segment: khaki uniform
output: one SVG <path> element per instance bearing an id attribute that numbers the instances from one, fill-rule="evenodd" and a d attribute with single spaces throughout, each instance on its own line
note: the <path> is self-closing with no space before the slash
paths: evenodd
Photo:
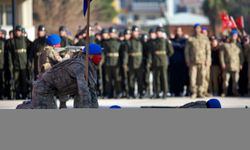
<path id="1" fill-rule="evenodd" d="M 105 93 L 109 98 L 113 98 L 120 94 L 120 83 L 119 64 L 119 54 L 120 44 L 118 40 L 116 39 L 111 39 L 107 40 L 106 39 L 103 43 L 102 41 L 102 46 L 104 49 L 104 57 L 105 75 Z"/>
<path id="2" fill-rule="evenodd" d="M 172 56 L 174 53 L 174 51 L 170 41 L 168 41 L 162 38 L 157 38 L 150 44 L 154 44 L 152 46 L 151 56 L 152 54 L 152 67 L 154 79 L 153 84 L 153 89 L 154 93 L 157 98 L 159 97 L 160 92 L 164 92 L 164 96 L 162 97 L 166 97 L 168 92 L 168 78 L 167 74 L 168 62 L 168 56 Z"/>
<path id="3" fill-rule="evenodd" d="M 12 39 L 10 44 L 11 48 L 11 56 L 13 67 L 13 75 L 15 87 L 15 98 L 18 99 L 26 99 L 28 95 L 29 91 L 29 71 L 31 67 L 29 60 L 28 61 L 29 55 L 28 48 L 31 43 L 27 39 L 26 37 L 14 37 L 16 38 Z"/>
<path id="4" fill-rule="evenodd" d="M 209 42 L 207 39 L 207 37 L 201 34 L 194 36 L 189 39 L 185 50 L 185 57 L 186 61 L 190 68 L 190 76 L 191 88 L 192 96 L 194 99 L 197 95 L 197 93 L 199 97 L 203 97 L 205 95 L 203 95 L 205 90 L 204 88 L 205 86 L 204 85 L 206 81 L 206 70 L 207 66 L 205 66 L 211 62 L 211 47 Z"/>
<path id="5" fill-rule="evenodd" d="M 5 89 L 4 84 L 5 86 L 4 82 L 5 82 L 4 76 L 4 72 L 5 66 L 4 68 L 5 64 L 5 53 L 4 48 L 5 42 L 4 40 L 0 38 L 0 99 L 3 99 L 5 93 L 4 92 Z"/>
<path id="6" fill-rule="evenodd" d="M 129 59 L 125 61 L 125 65 L 129 66 L 128 67 L 128 72 L 129 94 L 131 97 L 135 97 L 135 83 L 137 82 L 138 89 L 138 93 L 141 97 L 143 93 L 143 75 L 141 74 L 142 72 L 142 57 L 143 59 L 142 50 L 142 45 L 140 40 L 138 39 L 133 38 L 128 42 L 130 43 L 126 54 L 125 58 L 127 58 Z"/>
<path id="7" fill-rule="evenodd" d="M 244 44 L 244 52 L 245 58 L 248 63 L 248 93 L 250 96 L 250 44 L 246 44 L 245 46 Z"/>
<path id="8" fill-rule="evenodd" d="M 230 78 L 232 78 L 232 83 L 233 93 L 236 97 L 238 94 L 238 85 L 240 69 L 240 66 L 243 64 L 244 60 L 243 54 L 241 48 L 236 42 L 231 42 L 233 43 L 226 43 L 222 46 L 222 50 L 220 52 L 220 59 L 222 66 L 226 66 L 226 67 L 223 73 L 223 96 L 227 94 Z"/>

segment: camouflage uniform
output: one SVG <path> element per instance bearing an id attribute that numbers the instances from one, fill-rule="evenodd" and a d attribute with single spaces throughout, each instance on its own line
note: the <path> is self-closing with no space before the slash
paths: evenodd
<path id="1" fill-rule="evenodd" d="M 93 81 L 90 74 L 89 82 L 87 82 L 84 75 L 85 71 L 85 65 L 84 63 L 86 60 L 85 56 L 79 55 L 71 59 L 63 62 L 56 65 L 48 71 L 43 74 L 41 78 L 34 82 L 33 90 L 32 95 L 32 105 L 34 109 L 52 109 L 56 108 L 54 96 L 63 97 L 69 95 L 75 96 L 75 102 L 74 106 L 78 108 L 88 108 L 97 107 L 98 105 L 97 101 L 95 96 L 91 96 L 94 91 L 93 84 L 94 86 L 97 80 Z M 96 71 L 96 68 L 91 68 L 91 61 L 90 63 L 90 70 Z M 89 83 L 91 83 L 90 88 Z"/>
<path id="2" fill-rule="evenodd" d="M 205 75 L 204 90 L 204 95 L 206 96 L 210 96 L 209 92 L 208 94 L 209 90 L 210 81 L 211 75 L 210 77 L 211 67 L 211 58 L 209 62 L 208 60 L 207 63 L 205 67 L 206 67 L 205 71 Z M 207 38 L 208 43 L 210 43 L 210 40 Z M 210 52 L 211 50 L 211 45 L 209 50 Z M 211 55 L 211 52 L 210 53 Z"/>
<path id="3" fill-rule="evenodd" d="M 39 56 L 38 61 L 39 67 L 38 65 L 39 74 L 42 73 L 46 72 L 48 70 L 53 66 L 62 61 L 62 59 L 57 52 L 55 52 L 53 47 L 49 46 L 46 46 L 41 52 Z"/>
<path id="4" fill-rule="evenodd" d="M 205 89 L 204 90 L 204 85 L 206 81 L 206 70 L 207 64 L 208 66 L 211 61 L 211 47 L 209 42 L 207 39 L 207 37 L 201 34 L 199 34 L 194 36 L 189 39 L 185 50 L 185 57 L 186 61 L 189 66 L 190 72 L 190 78 L 191 86 L 192 98 L 196 98 L 197 96 L 197 92 L 199 97 L 204 97 L 204 93 Z"/>
<path id="5" fill-rule="evenodd" d="M 222 96 L 224 96 L 227 94 L 230 78 L 231 76 L 232 78 L 233 93 L 235 96 L 239 95 L 238 92 L 238 85 L 240 69 L 244 61 L 244 56 L 242 52 L 241 46 L 235 42 L 230 42 L 232 43 L 226 43 L 222 46 L 222 50 L 220 52 L 220 61 L 222 65 L 226 67 L 223 73 L 223 92 Z"/>

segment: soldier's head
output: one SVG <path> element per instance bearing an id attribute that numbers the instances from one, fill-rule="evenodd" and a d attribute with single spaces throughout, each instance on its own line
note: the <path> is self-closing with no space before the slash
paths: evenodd
<path id="1" fill-rule="evenodd" d="M 115 27 L 111 27 L 110 26 L 109 31 L 110 38 L 115 39 L 118 37 L 117 33 L 117 29 Z"/>
<path id="2" fill-rule="evenodd" d="M 62 38 L 63 37 L 67 36 L 67 30 L 65 26 L 60 26 L 59 30 L 59 34 Z"/>
<path id="3" fill-rule="evenodd" d="M 174 36 L 179 37 L 183 37 L 183 29 L 181 27 L 177 27 L 175 32 L 177 33 L 175 33 L 176 35 Z"/>
<path id="4" fill-rule="evenodd" d="M 159 26 L 156 28 L 156 36 L 159 38 L 163 38 L 164 37 L 165 29 L 163 27 Z"/>
<path id="5" fill-rule="evenodd" d="M 131 37 L 131 33 L 132 33 L 130 29 L 125 29 L 124 32 L 125 40 L 129 40 Z"/>
<path id="6" fill-rule="evenodd" d="M 124 41 L 125 37 L 123 36 L 125 36 L 124 33 L 125 32 L 119 32 L 119 39 L 120 41 Z"/>
<path id="7" fill-rule="evenodd" d="M 232 30 L 231 35 L 231 40 L 233 41 L 237 41 L 238 39 L 238 31 L 236 30 Z"/>
<path id="8" fill-rule="evenodd" d="M 95 35 L 95 39 L 99 41 L 103 40 L 102 39 L 101 33 L 99 32 L 98 31 Z"/>
<path id="9" fill-rule="evenodd" d="M 219 42 L 217 38 L 216 37 L 212 37 L 214 38 L 211 38 L 211 46 L 213 47 L 217 47 L 219 44 Z"/>
<path id="10" fill-rule="evenodd" d="M 204 27 L 203 27 L 201 31 L 202 34 L 206 36 L 208 36 L 208 28 Z"/>
<path id="11" fill-rule="evenodd" d="M 60 48 L 61 47 L 60 42 L 61 44 L 61 40 L 60 36 L 59 36 L 56 34 L 51 34 L 53 35 L 49 35 L 47 38 L 47 43 L 48 45 L 53 47 L 56 48 Z"/>
<path id="12" fill-rule="evenodd" d="M 44 25 L 39 25 L 37 31 L 38 29 L 37 34 L 37 35 L 39 38 L 47 36 L 46 35 L 46 29 Z"/>
<path id="13" fill-rule="evenodd" d="M 194 25 L 194 31 L 195 35 L 196 35 L 200 34 L 202 29 L 200 23 L 199 25 L 198 23 Z"/>
<path id="14" fill-rule="evenodd" d="M 93 43 L 89 45 L 89 57 L 95 65 L 99 65 L 102 59 L 102 49 L 100 45 L 96 44 L 93 44 Z M 84 53 L 86 53 L 86 47 L 84 50 Z"/>
<path id="15" fill-rule="evenodd" d="M 156 37 L 156 29 L 155 28 L 151 28 L 149 31 L 149 38 L 152 39 L 156 39 L 157 35 Z"/>
<path id="16" fill-rule="evenodd" d="M 145 43 L 147 42 L 149 38 L 147 34 L 143 34 L 141 37 L 141 41 Z"/>
<path id="17" fill-rule="evenodd" d="M 9 38 L 12 39 L 14 38 L 14 34 L 12 29 L 10 32 L 9 30 Z"/>
<path id="18" fill-rule="evenodd" d="M 102 39 L 109 39 L 110 38 L 109 33 L 109 29 L 106 28 L 101 31 Z"/>
<path id="19" fill-rule="evenodd" d="M 133 27 L 132 25 L 132 37 L 135 38 L 139 38 L 140 36 L 140 30 L 138 26 L 134 25 Z"/>
<path id="20" fill-rule="evenodd" d="M 17 37 L 21 37 L 22 35 L 22 29 L 23 29 L 21 25 L 17 25 L 15 28 L 15 36 Z"/>

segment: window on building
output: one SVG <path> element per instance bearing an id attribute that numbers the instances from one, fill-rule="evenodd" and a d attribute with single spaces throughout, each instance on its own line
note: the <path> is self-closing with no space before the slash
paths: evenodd
<path id="1" fill-rule="evenodd" d="M 3 5 L 0 5 L 0 26 L 3 25 Z"/>
<path id="2" fill-rule="evenodd" d="M 8 25 L 12 25 L 13 21 L 12 20 L 12 9 L 11 5 L 6 5 L 6 24 Z"/>

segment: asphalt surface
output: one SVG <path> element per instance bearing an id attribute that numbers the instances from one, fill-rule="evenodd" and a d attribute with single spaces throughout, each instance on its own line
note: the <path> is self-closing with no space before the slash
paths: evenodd
<path id="1" fill-rule="evenodd" d="M 144 100 L 136 99 L 132 99 L 126 100 L 128 99 L 124 99 L 114 100 L 116 99 L 110 100 L 102 100 L 104 99 L 99 100 L 100 109 L 101 108 L 109 108 L 109 107 L 114 105 L 118 105 L 124 108 L 139 108 L 143 106 L 157 106 L 161 107 L 170 106 L 170 107 L 175 106 L 181 106 L 190 102 L 199 101 L 205 100 L 206 101 L 212 98 L 200 99 L 180 98 L 168 98 L 166 99 L 142 99 Z M 243 108 L 250 107 L 250 98 L 216 98 L 219 99 L 221 103 L 223 108 Z M 17 105 L 22 103 L 24 101 L 0 101 L 0 109 L 15 109 Z M 69 100 L 67 104 L 68 108 L 72 108 L 73 104 L 73 100 Z"/>

